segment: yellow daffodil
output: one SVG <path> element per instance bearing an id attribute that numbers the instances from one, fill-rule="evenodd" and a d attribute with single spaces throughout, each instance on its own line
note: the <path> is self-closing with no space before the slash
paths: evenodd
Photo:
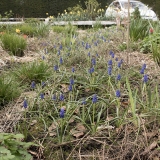
<path id="1" fill-rule="evenodd" d="M 61 15 L 63 16 L 63 12 Z"/>
<path id="2" fill-rule="evenodd" d="M 20 30 L 18 29 L 16 29 L 16 33 L 20 33 Z"/>
<path id="3" fill-rule="evenodd" d="M 102 9 L 102 12 L 104 12 L 104 9 Z"/>
<path id="4" fill-rule="evenodd" d="M 72 12 L 69 13 L 72 14 Z"/>
<path id="5" fill-rule="evenodd" d="M 66 12 L 66 10 L 63 11 Z"/>
<path id="6" fill-rule="evenodd" d="M 96 9 L 93 10 L 96 11 Z"/>
<path id="7" fill-rule="evenodd" d="M 53 19 L 53 16 L 48 17 L 51 19 Z"/>
<path id="8" fill-rule="evenodd" d="M 57 14 L 60 15 L 60 13 Z"/>
<path id="9" fill-rule="evenodd" d="M 107 8 L 109 6 L 104 6 Z"/>
<path id="10" fill-rule="evenodd" d="M 48 15 L 48 13 L 45 14 Z"/>

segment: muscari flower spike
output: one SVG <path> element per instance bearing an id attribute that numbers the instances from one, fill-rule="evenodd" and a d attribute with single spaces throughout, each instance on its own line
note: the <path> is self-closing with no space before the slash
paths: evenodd
<path id="1" fill-rule="evenodd" d="M 58 65 L 55 65 L 54 67 L 54 71 L 58 71 Z"/>
<path id="2" fill-rule="evenodd" d="M 81 104 L 84 105 L 86 104 L 86 99 L 84 98 Z"/>
<path id="3" fill-rule="evenodd" d="M 75 68 L 73 66 L 72 68 L 72 72 L 74 73 L 75 72 Z"/>
<path id="4" fill-rule="evenodd" d="M 42 88 L 43 88 L 47 85 L 46 84 L 45 82 L 42 82 L 41 86 L 42 84 Z"/>
<path id="5" fill-rule="evenodd" d="M 120 90 L 116 90 L 116 96 L 118 99 L 121 95 Z"/>
<path id="6" fill-rule="evenodd" d="M 32 81 L 31 84 L 31 88 L 34 89 L 35 89 L 36 85 L 35 81 Z"/>
<path id="7" fill-rule="evenodd" d="M 72 77 L 70 80 L 70 85 L 73 85 L 74 83 L 74 79 Z"/>
<path id="8" fill-rule="evenodd" d="M 44 93 L 41 93 L 40 96 L 41 99 L 44 99 Z"/>
<path id="9" fill-rule="evenodd" d="M 94 71 L 94 67 L 93 67 L 89 69 L 89 73 L 92 74 Z"/>
<path id="10" fill-rule="evenodd" d="M 109 60 L 108 63 L 108 65 L 112 65 L 112 60 Z"/>
<path id="11" fill-rule="evenodd" d="M 68 87 L 68 91 L 72 91 L 72 86 L 71 83 Z"/>
<path id="12" fill-rule="evenodd" d="M 64 63 L 63 62 L 63 60 L 61 56 L 60 58 L 60 64 Z"/>
<path id="13" fill-rule="evenodd" d="M 52 100 L 56 100 L 56 94 L 53 94 L 52 99 Z"/>
<path id="14" fill-rule="evenodd" d="M 60 118 L 64 118 L 65 113 L 65 109 L 63 108 L 60 109 L 60 115 L 59 113 L 60 117 Z"/>
<path id="15" fill-rule="evenodd" d="M 112 67 L 110 65 L 108 68 L 108 75 L 111 75 L 112 73 Z"/>
<path id="16" fill-rule="evenodd" d="M 115 60 L 118 61 L 118 58 L 116 56 Z"/>
<path id="17" fill-rule="evenodd" d="M 94 94 L 92 98 L 92 102 L 95 103 L 98 101 L 98 98 L 96 94 Z"/>
<path id="18" fill-rule="evenodd" d="M 28 105 L 26 98 L 23 102 L 23 106 L 25 109 L 29 106 Z"/>
<path id="19" fill-rule="evenodd" d="M 93 58 L 91 60 L 92 65 L 96 65 L 96 60 L 97 59 Z"/>
<path id="20" fill-rule="evenodd" d="M 144 75 L 143 80 L 144 83 L 147 83 L 148 81 L 148 75 Z"/>
<path id="21" fill-rule="evenodd" d="M 59 96 L 60 101 L 64 101 L 64 95 L 62 94 L 60 94 L 60 98 Z"/>
<path id="22" fill-rule="evenodd" d="M 121 76 L 122 75 L 118 74 L 116 80 L 119 81 L 121 80 Z"/>

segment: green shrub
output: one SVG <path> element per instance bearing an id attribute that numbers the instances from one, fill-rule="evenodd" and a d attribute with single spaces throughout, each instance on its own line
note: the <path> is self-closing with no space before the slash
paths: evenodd
<path id="1" fill-rule="evenodd" d="M 63 26 L 53 26 L 52 29 L 54 32 L 60 33 L 64 32 L 65 27 Z"/>
<path id="2" fill-rule="evenodd" d="M 32 158 L 32 157 L 27 151 L 27 150 L 31 145 L 35 145 L 34 143 L 30 142 L 23 142 L 19 140 L 24 138 L 25 137 L 21 134 L 4 133 L 0 133 L 0 159 L 3 160 L 31 160 Z"/>
<path id="3" fill-rule="evenodd" d="M 25 39 L 21 36 L 15 34 L 11 34 L 7 33 L 5 34 L 1 37 L 2 45 L 3 49 L 7 50 L 12 54 L 16 56 L 20 56 L 20 57 L 24 55 L 24 51 L 26 48 L 27 44 Z"/>
<path id="4" fill-rule="evenodd" d="M 50 29 L 49 25 L 44 24 L 43 22 L 39 23 L 38 23 L 32 26 L 33 27 L 37 28 L 36 29 L 36 31 L 35 35 L 38 36 L 43 37 L 47 35 L 48 33 L 49 35 L 49 29 Z"/>
<path id="5" fill-rule="evenodd" d="M 151 46 L 151 49 L 154 61 L 158 64 L 159 67 L 160 65 L 160 44 L 156 44 L 154 41 Z"/>
<path id="6" fill-rule="evenodd" d="M 13 80 L 8 78 L 4 78 L 4 76 L 0 77 L 0 106 L 1 106 L 9 102 L 9 101 L 14 99 L 20 95 L 20 90 L 18 88 L 18 84 L 14 81 Z"/>
<path id="7" fill-rule="evenodd" d="M 130 39 L 133 41 L 143 40 L 147 35 L 148 37 L 148 29 L 149 25 L 148 21 L 140 19 L 133 19 L 135 20 L 131 20 L 130 27 Z"/>
<path id="8" fill-rule="evenodd" d="M 24 64 L 20 67 L 14 69 L 13 73 L 17 79 L 21 81 L 22 83 L 25 82 L 29 82 L 29 83 L 33 81 L 37 82 L 41 82 L 41 81 L 46 79 L 51 73 L 50 73 L 48 64 L 44 62 L 38 62 L 34 61 L 36 62 L 32 62 Z"/>
<path id="9" fill-rule="evenodd" d="M 25 24 L 23 25 L 19 28 L 22 33 L 28 35 L 28 36 L 33 37 L 36 33 L 36 28 L 32 26 L 30 25 L 32 24 Z"/>

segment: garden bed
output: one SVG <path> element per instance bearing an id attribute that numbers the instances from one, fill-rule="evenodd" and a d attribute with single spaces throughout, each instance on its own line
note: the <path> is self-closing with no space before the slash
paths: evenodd
<path id="1" fill-rule="evenodd" d="M 44 37 L 32 36 L 27 36 L 27 47 L 24 51 L 24 57 L 11 56 L 5 49 L 0 48 L 0 55 L 1 75 L 4 75 L 6 79 L 13 79 L 13 82 L 18 82 L 17 88 L 21 90 L 18 97 L 10 100 L 6 103 L 1 103 L 0 118 L 0 132 L 15 133 L 21 133 L 25 136 L 23 142 L 35 142 L 38 146 L 32 146 L 27 151 L 36 159 L 50 159 L 65 160 L 80 159 L 84 160 L 93 159 L 118 159 L 122 160 L 131 159 L 156 159 L 160 158 L 159 151 L 159 140 L 160 134 L 159 129 L 159 83 L 160 85 L 159 68 L 152 58 L 150 53 L 144 54 L 138 51 L 133 51 L 131 47 L 129 52 L 120 50 L 121 44 L 125 44 L 126 40 L 126 29 L 113 27 L 97 29 L 82 30 L 76 29 L 71 25 L 67 25 L 64 32 L 60 32 L 61 27 L 49 31 Z M 146 74 L 148 79 L 143 81 Z"/>

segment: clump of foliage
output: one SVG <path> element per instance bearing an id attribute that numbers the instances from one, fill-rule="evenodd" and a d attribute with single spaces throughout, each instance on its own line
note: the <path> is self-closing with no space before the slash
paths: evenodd
<path id="1" fill-rule="evenodd" d="M 51 76 L 51 73 L 49 69 L 49 65 L 46 63 L 42 61 L 43 62 L 33 61 L 35 62 L 26 63 L 22 65 L 20 66 L 22 67 L 16 67 L 14 71 L 13 72 L 14 76 L 20 81 L 23 83 L 25 82 L 26 84 L 26 82 L 31 83 L 32 81 L 39 82 L 40 82 L 47 79 L 47 76 L 48 78 L 50 74 Z"/>
<path id="2" fill-rule="evenodd" d="M 2 46 L 5 50 L 10 51 L 8 52 L 12 55 L 19 56 L 21 56 L 19 57 L 24 56 L 24 50 L 25 50 L 27 45 L 26 41 L 23 37 L 16 34 L 5 33 L 5 35 L 4 33 L 2 37 L 1 35 Z"/>
<path id="3" fill-rule="evenodd" d="M 30 142 L 23 142 L 20 140 L 24 138 L 25 137 L 21 134 L 5 133 L 0 133 L 0 156 L 2 160 L 22 160 L 20 159 L 27 160 L 31 160 L 33 158 L 27 151 L 27 150 L 30 146 L 35 145 L 34 143 Z"/>
<path id="4" fill-rule="evenodd" d="M 132 19 L 130 25 L 130 39 L 133 41 L 143 40 L 146 36 L 148 36 L 149 33 L 148 32 L 149 24 L 147 20 L 139 19 Z"/>
<path id="5" fill-rule="evenodd" d="M 18 84 L 11 78 L 3 76 L 1 76 L 0 79 L 0 106 L 4 105 L 18 97 L 20 95 L 20 91 L 18 87 Z"/>

